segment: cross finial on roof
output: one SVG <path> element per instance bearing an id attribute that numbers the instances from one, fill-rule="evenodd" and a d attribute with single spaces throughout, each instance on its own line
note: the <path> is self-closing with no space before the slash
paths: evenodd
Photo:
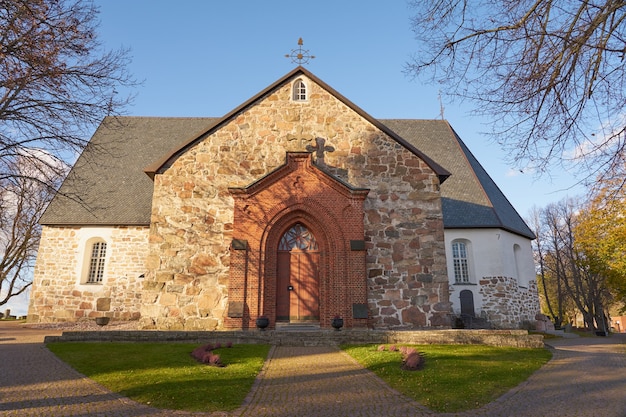
<path id="1" fill-rule="evenodd" d="M 315 58 L 315 56 L 309 54 L 309 51 L 302 48 L 303 42 L 302 38 L 299 38 L 298 43 L 299 47 L 296 49 L 292 49 L 290 54 L 286 54 L 284 57 L 291 58 L 292 63 L 296 63 L 300 65 L 307 64 L 310 60 Z"/>

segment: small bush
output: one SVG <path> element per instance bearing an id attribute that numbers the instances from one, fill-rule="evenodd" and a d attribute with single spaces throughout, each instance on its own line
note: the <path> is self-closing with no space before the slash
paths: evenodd
<path id="1" fill-rule="evenodd" d="M 412 371 L 418 370 L 423 368 L 424 363 L 423 356 L 418 353 L 414 348 L 406 348 L 403 353 L 402 369 Z"/>
<path id="2" fill-rule="evenodd" d="M 215 345 L 211 344 L 207 344 L 200 346 L 196 348 L 191 352 L 191 356 L 199 362 L 218 367 L 222 367 L 226 366 L 221 362 L 221 359 L 219 355 L 213 352 L 213 351 L 222 347 L 221 343 L 216 343 Z M 232 342 L 228 342 L 225 347 L 232 348 Z"/>
<path id="3" fill-rule="evenodd" d="M 200 362 L 202 362 L 204 357 L 206 353 L 211 351 L 212 349 L 213 351 L 213 345 L 209 344 L 205 344 L 207 345 L 203 345 L 196 348 L 192 351 L 191 356 L 195 359 Z"/>
<path id="4" fill-rule="evenodd" d="M 214 353 L 211 351 L 207 352 L 206 352 L 202 359 L 202 363 L 205 363 L 209 365 L 219 367 L 223 367 L 224 365 L 221 361 L 221 359 L 219 355 Z"/>
<path id="5" fill-rule="evenodd" d="M 379 345 L 377 349 L 379 352 L 383 352 L 387 349 L 389 352 L 399 352 L 402 357 L 402 363 L 401 368 L 404 370 L 413 371 L 422 369 L 424 366 L 424 358 L 416 349 L 411 347 L 403 346 L 398 347 L 394 345 L 390 345 L 388 348 L 384 345 Z"/>

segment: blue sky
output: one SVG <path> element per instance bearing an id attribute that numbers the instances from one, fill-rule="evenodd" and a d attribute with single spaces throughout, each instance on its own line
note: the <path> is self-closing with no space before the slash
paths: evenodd
<path id="1" fill-rule="evenodd" d="M 314 2 L 274 0 L 262 1 L 218 1 L 96 0 L 101 12 L 100 36 L 106 48 L 131 47 L 133 74 L 144 82 L 137 92 L 134 106 L 128 109 L 129 114 L 144 116 L 222 116 L 296 67 L 285 55 L 298 48 L 297 41 L 302 36 L 305 49 L 316 57 L 305 66 L 316 75 L 374 117 L 427 119 L 440 118 L 439 88 L 403 74 L 403 67 L 417 49 L 410 22 L 412 11 L 404 0 L 319 0 Z M 505 162 L 505 154 L 481 132 L 488 131 L 489 119 L 470 117 L 471 103 L 449 103 L 443 94 L 444 115 L 522 215 L 526 216 L 533 205 L 543 206 L 568 194 L 581 194 L 581 189 L 567 191 L 575 182 L 571 175 L 560 171 L 539 179 L 530 174 L 523 174 Z"/>
<path id="2" fill-rule="evenodd" d="M 101 11 L 99 37 L 107 49 L 130 48 L 133 61 L 129 70 L 144 83 L 137 90 L 134 105 L 127 109 L 128 114 L 138 116 L 222 116 L 296 67 L 285 55 L 298 48 L 297 41 L 302 36 L 305 49 L 315 56 L 305 67 L 375 118 L 398 118 L 429 119 L 440 118 L 439 87 L 426 85 L 420 80 L 412 79 L 403 73 L 404 65 L 418 48 L 410 27 L 411 11 L 404 0 L 319 0 L 315 1 L 255 0 L 206 1 L 122 0 L 95 0 Z M 489 119 L 470 117 L 471 104 L 448 103 L 444 95 L 444 115 L 522 216 L 526 216 L 533 205 L 542 207 L 567 195 L 582 194 L 581 188 L 568 190 L 575 182 L 572 175 L 559 171 L 539 179 L 530 174 L 523 174 L 505 163 L 505 154 L 482 133 L 488 130 Z M 9 305 L 19 315 L 27 313 L 23 300 Z"/>

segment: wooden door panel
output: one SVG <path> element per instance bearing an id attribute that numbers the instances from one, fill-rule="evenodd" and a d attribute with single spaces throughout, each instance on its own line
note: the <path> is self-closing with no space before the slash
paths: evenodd
<path id="1" fill-rule="evenodd" d="M 297 265 L 298 270 L 296 283 L 298 303 L 297 316 L 299 320 L 319 320 L 319 294 L 318 275 L 317 270 L 318 266 L 319 254 L 311 252 L 305 252 L 297 255 L 298 260 Z"/>
<path id="2" fill-rule="evenodd" d="M 282 321 L 289 320 L 290 312 L 290 292 L 288 288 L 290 284 L 290 263 L 291 257 L 289 252 L 278 252 L 277 262 L 278 264 L 277 278 L 276 299 L 277 304 L 276 319 L 278 321 Z"/>
<path id="3" fill-rule="evenodd" d="M 278 246 L 277 259 L 277 285 L 276 296 L 277 320 L 304 321 L 319 320 L 319 290 L 318 265 L 320 257 L 318 244 L 314 236 L 301 223 L 297 223 L 288 230 L 282 236 Z"/>

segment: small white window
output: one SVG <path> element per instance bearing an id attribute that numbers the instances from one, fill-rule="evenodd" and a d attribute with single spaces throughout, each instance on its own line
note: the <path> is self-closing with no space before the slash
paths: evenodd
<path id="1" fill-rule="evenodd" d="M 307 100 L 307 96 L 306 85 L 303 80 L 299 79 L 294 82 L 293 87 L 293 100 L 296 101 L 305 101 Z"/>
<path id="2" fill-rule="evenodd" d="M 467 247 L 466 243 L 458 241 L 452 243 L 453 261 L 454 275 L 455 279 L 455 283 L 469 283 L 470 281 Z"/>
<path id="3" fill-rule="evenodd" d="M 104 274 L 104 269 L 106 257 L 107 244 L 103 241 L 97 241 L 92 244 L 91 250 L 91 254 L 89 262 L 89 267 L 86 282 L 89 283 L 102 283 Z"/>

